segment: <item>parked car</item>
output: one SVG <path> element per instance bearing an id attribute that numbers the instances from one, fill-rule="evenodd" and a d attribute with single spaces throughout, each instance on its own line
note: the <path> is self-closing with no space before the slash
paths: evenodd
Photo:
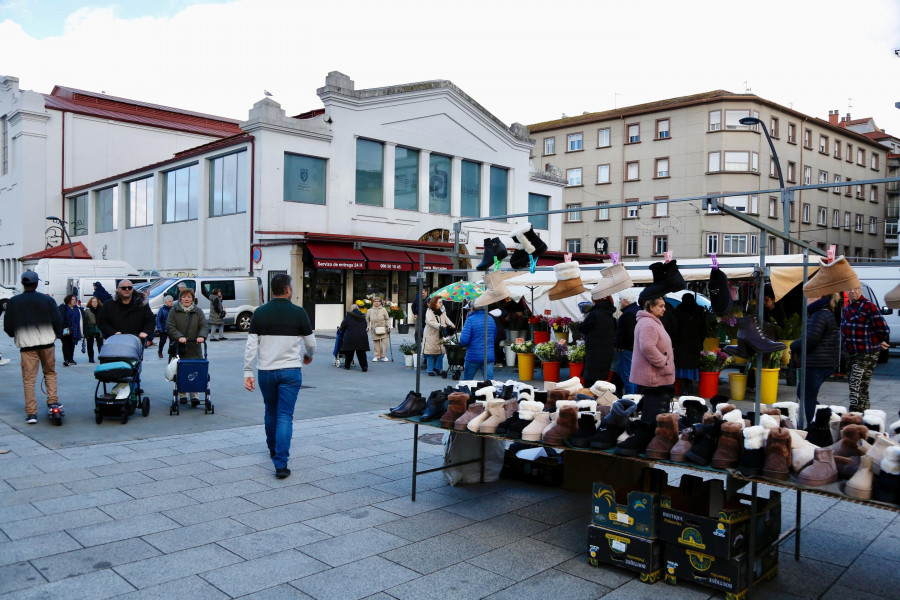
<path id="1" fill-rule="evenodd" d="M 155 314 L 163 304 L 165 296 L 170 294 L 177 302 L 179 285 L 195 290 L 198 305 L 209 317 L 211 291 L 218 288 L 222 290 L 224 307 L 226 311 L 225 326 L 234 326 L 241 331 L 248 331 L 253 312 L 264 303 L 264 294 L 261 278 L 249 276 L 207 276 L 205 277 L 173 277 L 161 279 L 151 284 L 148 289 L 150 307 Z"/>

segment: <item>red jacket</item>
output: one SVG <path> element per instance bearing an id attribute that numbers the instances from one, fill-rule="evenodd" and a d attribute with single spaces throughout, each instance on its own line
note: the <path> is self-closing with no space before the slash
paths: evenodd
<path id="1" fill-rule="evenodd" d="M 642 310 L 636 314 L 636 325 L 634 333 L 634 345 L 630 377 L 630 381 L 638 385 L 649 387 L 656 387 L 666 385 L 673 385 L 675 380 L 675 368 L 672 342 L 661 321 L 649 312 Z"/>

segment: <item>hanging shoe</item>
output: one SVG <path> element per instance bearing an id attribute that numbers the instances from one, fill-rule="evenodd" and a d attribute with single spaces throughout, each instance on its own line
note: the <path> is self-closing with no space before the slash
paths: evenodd
<path id="1" fill-rule="evenodd" d="M 536 259 L 543 255 L 547 251 L 548 247 L 535 232 L 532 225 L 529 222 L 513 230 L 514 239 L 523 245 L 525 251 Z"/>
<path id="2" fill-rule="evenodd" d="M 578 295 L 586 291 L 581 279 L 581 272 L 577 261 L 559 263 L 554 265 L 554 271 L 556 276 L 557 282 L 548 292 L 550 300 L 559 300 Z"/>
<path id="3" fill-rule="evenodd" d="M 485 307 L 493 303 L 502 301 L 509 297 L 510 293 L 507 287 L 500 271 L 491 271 L 484 274 L 485 292 L 473 301 L 474 308 L 480 308 Z"/>
<path id="4" fill-rule="evenodd" d="M 666 285 L 666 274 L 665 263 L 661 262 L 651 263 L 649 268 L 653 276 L 653 282 L 642 290 L 639 295 L 639 302 L 642 306 L 645 301 L 664 296 L 667 292 L 665 291 Z"/>
<path id="5" fill-rule="evenodd" d="M 484 252 L 482 261 L 476 267 L 477 270 L 484 271 L 493 266 L 495 258 L 502 261 L 508 254 L 507 249 L 500 239 L 496 238 L 484 238 Z"/>
<path id="6" fill-rule="evenodd" d="M 900 308 L 900 284 L 899 284 L 891 290 L 885 293 L 884 298 L 884 302 L 887 307 L 892 308 Z"/>
<path id="7" fill-rule="evenodd" d="M 618 263 L 601 271 L 601 279 L 590 291 L 593 300 L 597 300 L 625 290 L 633 286 L 632 280 L 627 270 L 623 264 Z"/>
<path id="8" fill-rule="evenodd" d="M 820 297 L 861 287 L 860 282 L 855 272 L 844 256 L 839 256 L 829 264 L 824 261 L 828 260 L 824 258 L 819 259 L 820 264 L 818 270 L 807 282 L 803 287 L 804 296 L 812 298 Z"/>
<path id="9" fill-rule="evenodd" d="M 742 339 L 746 345 L 755 353 L 760 353 L 764 354 L 783 350 L 787 347 L 784 343 L 774 341 L 766 337 L 754 317 L 746 316 L 737 319 L 738 323 L 738 331 L 737 333 L 739 344 Z"/>
<path id="10" fill-rule="evenodd" d="M 708 288 L 711 307 L 713 312 L 718 316 L 723 316 L 729 313 L 732 308 L 732 299 L 730 291 L 729 282 L 724 272 L 717 268 L 713 268 L 710 273 Z"/>

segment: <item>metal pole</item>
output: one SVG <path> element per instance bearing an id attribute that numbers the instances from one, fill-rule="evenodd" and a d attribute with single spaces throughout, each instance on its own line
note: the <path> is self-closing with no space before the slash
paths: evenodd
<path id="1" fill-rule="evenodd" d="M 802 333 L 801 338 L 800 375 L 798 383 L 798 398 L 800 406 L 798 417 L 798 425 L 800 429 L 805 429 L 806 425 L 805 407 L 806 373 L 807 337 L 806 333 L 808 320 L 808 313 L 804 302 L 801 315 L 801 329 Z M 808 264 L 809 253 L 807 249 L 804 249 L 803 283 L 804 287 L 808 279 Z M 804 301 L 807 300 L 804 293 L 802 297 Z"/>
<path id="2" fill-rule="evenodd" d="M 765 276 L 766 271 L 765 264 L 765 253 L 767 242 L 766 234 L 765 230 L 760 230 L 759 247 L 759 273 L 757 297 L 757 318 L 758 326 L 762 329 L 764 310 L 764 298 Z M 754 425 L 758 424 L 760 420 L 760 412 L 763 354 L 757 353 L 755 402 L 754 407 Z"/>
<path id="3" fill-rule="evenodd" d="M 424 263 L 424 252 L 419 252 L 419 271 L 417 274 L 417 294 L 418 312 L 415 335 L 417 360 L 414 366 L 416 377 L 416 385 L 415 389 L 417 394 L 420 392 L 421 362 L 424 358 L 423 350 L 422 337 L 424 333 L 425 313 L 427 309 L 427 305 L 422 302 Z"/>

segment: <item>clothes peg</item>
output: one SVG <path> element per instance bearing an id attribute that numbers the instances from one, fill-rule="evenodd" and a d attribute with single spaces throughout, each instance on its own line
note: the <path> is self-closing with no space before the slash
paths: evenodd
<path id="1" fill-rule="evenodd" d="M 529 255 L 529 270 L 531 274 L 534 274 L 536 269 L 537 263 L 537 259 L 533 255 Z"/>
<path id="2" fill-rule="evenodd" d="M 614 265 L 618 264 L 619 260 L 620 254 L 619 252 L 613 252 L 609 254 L 612 260 L 612 264 Z"/>
<path id="3" fill-rule="evenodd" d="M 571 262 L 572 257 L 572 253 L 564 253 L 564 262 Z"/>
<path id="4" fill-rule="evenodd" d="M 716 254 L 711 254 L 712 268 L 714 269 L 718 269 L 718 263 Z"/>
<path id="5" fill-rule="evenodd" d="M 833 262 L 835 259 L 836 252 L 837 246 L 835 245 L 830 245 L 828 250 L 827 253 L 827 259 L 829 264 Z"/>
<path id="6" fill-rule="evenodd" d="M 493 270 L 496 271 L 500 270 L 502 261 L 495 256 L 493 259 L 494 263 L 493 264 Z"/>
<path id="7" fill-rule="evenodd" d="M 671 261 L 672 257 L 672 251 L 665 251 L 664 254 L 664 262 L 667 263 Z"/>

